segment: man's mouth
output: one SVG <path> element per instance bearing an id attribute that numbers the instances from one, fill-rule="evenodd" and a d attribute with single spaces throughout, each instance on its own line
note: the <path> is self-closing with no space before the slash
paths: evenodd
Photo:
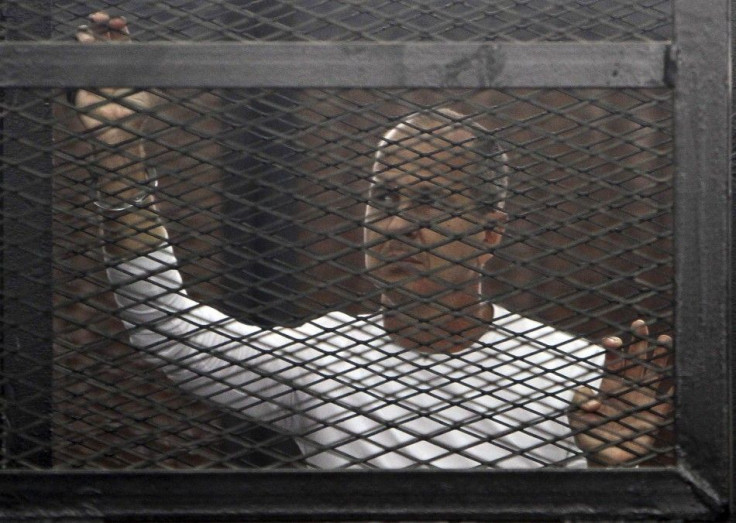
<path id="1" fill-rule="evenodd" d="M 419 265 L 422 265 L 421 259 L 417 258 L 415 253 L 392 251 L 384 253 L 381 257 L 385 264 L 404 263 Z"/>
<path id="2" fill-rule="evenodd" d="M 386 251 L 380 255 L 381 265 L 377 269 L 378 273 L 382 274 L 392 280 L 397 277 L 405 277 L 411 275 L 418 275 L 424 271 L 424 265 L 420 258 L 416 256 L 416 253 L 411 253 L 403 251 Z"/>

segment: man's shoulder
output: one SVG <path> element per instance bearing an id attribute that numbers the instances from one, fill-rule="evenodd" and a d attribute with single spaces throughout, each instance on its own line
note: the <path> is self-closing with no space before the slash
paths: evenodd
<path id="1" fill-rule="evenodd" d="M 602 363 L 604 351 L 601 346 L 582 336 L 567 332 L 550 325 L 509 311 L 501 307 L 494 306 L 495 312 L 493 327 L 485 338 L 506 358 L 518 362 L 543 367 L 576 364 L 588 367 L 596 367 Z"/>
<path id="2" fill-rule="evenodd" d="M 310 320 L 302 325 L 299 329 L 304 333 L 310 336 L 322 338 L 338 338 L 343 337 L 349 339 L 362 339 L 362 340 L 381 337 L 385 334 L 380 315 L 373 314 L 359 315 L 353 315 L 339 311 L 332 311 Z"/>
<path id="3" fill-rule="evenodd" d="M 354 315 L 340 311 L 330 311 L 316 318 L 313 318 L 303 325 L 311 325 L 323 329 L 339 329 L 344 330 L 357 329 L 369 327 L 380 327 L 380 318 L 375 315 L 368 314 L 364 315 Z"/>
<path id="4" fill-rule="evenodd" d="M 494 306 L 495 313 L 491 331 L 496 338 L 502 341 L 515 341 L 519 344 L 526 343 L 534 345 L 555 346 L 568 346 L 576 347 L 596 345 L 582 336 L 558 328 L 549 324 L 511 312 L 501 307 Z"/>

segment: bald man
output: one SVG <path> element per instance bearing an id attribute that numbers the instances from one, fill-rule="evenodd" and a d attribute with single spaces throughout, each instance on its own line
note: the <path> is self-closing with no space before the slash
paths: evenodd
<path id="1" fill-rule="evenodd" d="M 118 150 L 97 159 L 97 206 L 103 218 L 108 275 L 133 346 L 160 362 L 170 379 L 184 389 L 293 434 L 307 466 L 322 468 L 518 468 L 579 465 L 617 465 L 633 461 L 650 451 L 657 430 L 672 413 L 667 401 L 651 407 L 660 374 L 670 363 L 666 336 L 650 347 L 646 325 L 640 320 L 632 327 L 640 340 L 626 348 L 619 339 L 606 339 L 602 347 L 515 314 L 485 300 L 480 293 L 482 270 L 503 238 L 506 216 L 503 210 L 509 175 L 506 156 L 489 131 L 449 109 L 410 115 L 389 129 L 377 145 L 365 204 L 364 247 L 366 272 L 380 290 L 381 311 L 357 317 L 335 311 L 296 328 L 265 329 L 247 324 L 191 299 L 184 288 L 176 257 L 158 215 L 154 190 L 149 185 L 143 145 L 135 138 L 145 119 L 142 109 L 151 109 L 151 98 L 145 91 L 106 89 L 115 102 L 82 90 L 74 97 L 82 119 L 95 142 Z M 77 36 L 82 43 L 130 38 L 125 20 L 97 12 Z M 614 393 L 632 369 L 651 378 L 635 397 Z M 625 352 L 652 354 L 647 365 L 620 365 Z"/>

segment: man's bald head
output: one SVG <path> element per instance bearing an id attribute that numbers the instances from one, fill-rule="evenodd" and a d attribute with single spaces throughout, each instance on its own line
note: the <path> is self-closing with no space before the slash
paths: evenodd
<path id="1" fill-rule="evenodd" d="M 495 209 L 503 209 L 507 195 L 509 169 L 507 165 L 507 156 L 489 130 L 453 110 L 444 108 L 430 112 L 416 113 L 406 118 L 386 133 L 378 144 L 373 170 L 375 175 L 387 169 L 399 169 L 423 178 L 444 174 L 451 171 L 467 174 L 467 186 L 474 191 L 476 197 Z"/>

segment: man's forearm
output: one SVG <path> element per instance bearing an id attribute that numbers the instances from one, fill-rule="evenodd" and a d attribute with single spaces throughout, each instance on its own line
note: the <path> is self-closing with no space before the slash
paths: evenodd
<path id="1" fill-rule="evenodd" d="M 103 217 L 102 228 L 106 244 L 105 249 L 108 256 L 117 258 L 146 253 L 160 246 L 166 240 L 166 231 L 161 222 L 155 202 L 155 197 L 145 162 L 145 151 L 142 143 L 131 134 L 118 129 L 109 129 L 98 134 L 96 140 L 100 149 L 104 149 L 97 157 L 94 167 L 97 175 L 95 202 Z"/>

